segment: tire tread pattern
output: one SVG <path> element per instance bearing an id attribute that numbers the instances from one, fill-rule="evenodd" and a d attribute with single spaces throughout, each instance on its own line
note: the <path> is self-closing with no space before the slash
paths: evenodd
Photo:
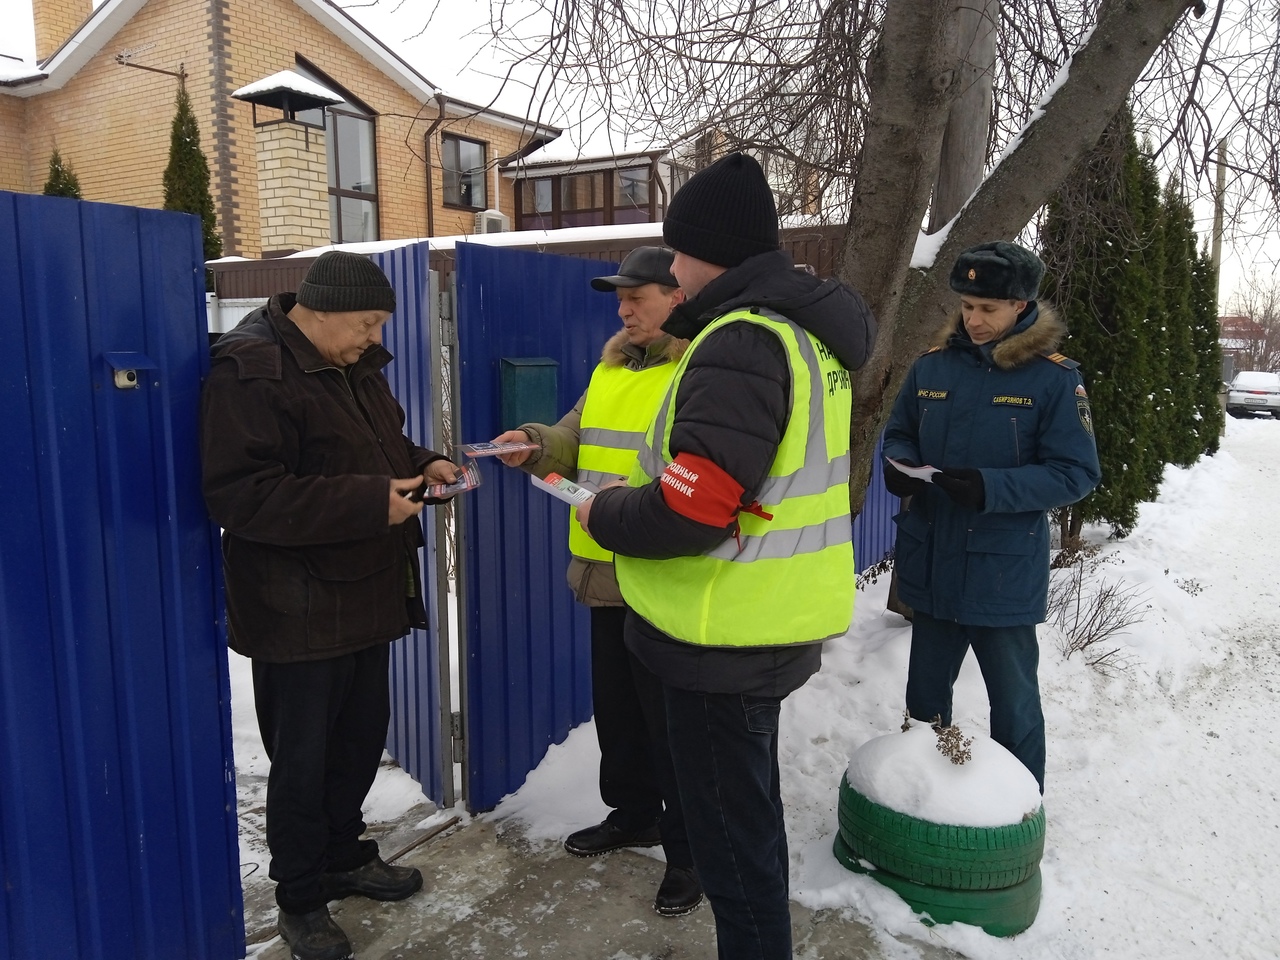
<path id="1" fill-rule="evenodd" d="M 1026 882 L 1037 870 L 1044 848 L 1045 816 L 1041 806 L 1034 816 L 1014 825 L 990 828 L 936 824 L 893 811 L 863 796 L 841 779 L 838 815 L 840 835 L 854 856 L 874 864 L 877 868 L 916 883 L 949 890 L 998 890 Z"/>

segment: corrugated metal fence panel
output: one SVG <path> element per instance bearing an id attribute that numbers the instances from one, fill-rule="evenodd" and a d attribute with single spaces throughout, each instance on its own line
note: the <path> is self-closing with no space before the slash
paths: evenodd
<path id="1" fill-rule="evenodd" d="M 468 807 L 487 810 L 521 784 L 552 744 L 563 740 L 571 728 L 591 717 L 589 620 L 586 608 L 576 604 L 563 579 L 568 560 L 568 505 L 533 488 L 525 474 L 485 460 L 483 486 L 459 499 L 465 537 L 460 559 L 465 580 L 461 601 L 465 631 L 466 737 L 468 759 Z M 552 357 L 559 360 L 557 410 L 569 411 L 584 390 L 606 339 L 617 329 L 616 298 L 591 290 L 589 280 L 617 269 L 613 263 L 464 244 L 458 246 L 457 279 L 461 441 L 487 440 L 518 423 L 500 423 L 499 360 L 504 357 Z"/>
<path id="2" fill-rule="evenodd" d="M 430 287 L 426 244 L 419 244 L 371 257 L 385 271 L 397 293 L 397 308 L 384 331 L 384 343 L 396 358 L 385 370 L 393 391 L 406 412 L 405 433 L 424 447 L 439 450 L 433 415 L 442 400 L 432 355 Z M 387 749 L 422 786 L 425 794 L 438 804 L 444 803 L 446 775 L 452 777 L 452 756 L 444 751 L 442 741 L 439 631 L 413 630 L 409 636 L 393 643 L 391 653 L 392 716 Z M 420 554 L 431 622 L 436 624 L 443 600 L 436 589 L 435 523 L 443 521 L 438 508 L 428 506 L 422 513 L 426 546 Z"/>
<path id="3" fill-rule="evenodd" d="M 195 217 L 43 197 L 0 193 L 0 442 L 4 496 L 0 498 L 0 717 L 0 850 L 5 878 L 0 949 L 13 958 L 209 958 L 241 957 L 244 951 L 227 672 L 216 539 L 201 500 L 197 441 L 200 380 L 207 367 L 200 233 Z M 136 352 L 137 389 L 117 389 L 105 354 Z"/>
<path id="4" fill-rule="evenodd" d="M 899 511 L 899 499 L 888 493 L 881 481 L 881 474 L 883 435 L 877 441 L 873 459 L 873 465 L 862 512 L 854 520 L 853 528 L 856 569 L 859 573 L 884 559 L 893 549 L 896 527 L 891 518 Z"/>

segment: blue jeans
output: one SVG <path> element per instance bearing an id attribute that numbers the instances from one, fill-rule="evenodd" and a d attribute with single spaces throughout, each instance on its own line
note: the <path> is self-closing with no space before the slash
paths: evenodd
<path id="1" fill-rule="evenodd" d="M 715 917 L 719 960 L 787 960 L 793 956 L 789 905 L 788 854 L 779 784 L 778 753 L 778 721 L 782 698 L 692 692 L 664 685 L 670 749 L 694 863 Z"/>
<path id="2" fill-rule="evenodd" d="M 966 625 L 935 618 L 915 610 L 912 622 L 912 635 L 906 698 L 908 711 L 913 718 L 927 722 L 940 715 L 944 726 L 952 722 L 952 689 L 968 649 L 972 647 L 986 685 L 990 706 L 990 737 L 1007 749 L 1035 776 L 1043 794 L 1045 762 L 1045 727 L 1037 681 L 1038 647 L 1035 625 L 997 627 Z"/>

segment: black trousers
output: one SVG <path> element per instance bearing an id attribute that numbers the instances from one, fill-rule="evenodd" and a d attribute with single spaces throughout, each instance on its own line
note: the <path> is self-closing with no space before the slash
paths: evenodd
<path id="1" fill-rule="evenodd" d="M 666 714 L 661 681 L 627 650 L 623 636 L 628 607 L 592 607 L 591 614 L 593 705 L 601 757 L 599 784 L 602 799 L 612 810 L 606 819 L 624 831 L 637 831 L 657 821 L 668 865 L 687 868 L 693 864 L 668 744 Z"/>
<path id="2" fill-rule="evenodd" d="M 289 913 L 306 913 L 326 904 L 319 881 L 326 870 L 351 870 L 371 861 L 377 854 L 377 842 L 359 840 L 365 829 L 361 806 L 374 781 L 384 747 L 390 716 L 388 676 L 389 644 L 382 643 L 358 652 L 328 659 L 284 664 L 253 661 L 253 674 L 256 710 L 264 746 L 271 762 L 266 799 L 266 837 L 271 856 L 270 877 L 277 882 L 276 897 L 279 907 Z"/>

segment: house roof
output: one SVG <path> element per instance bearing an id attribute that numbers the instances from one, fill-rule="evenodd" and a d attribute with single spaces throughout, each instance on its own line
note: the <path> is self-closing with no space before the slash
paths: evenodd
<path id="1" fill-rule="evenodd" d="M 147 0 L 104 0 L 49 58 L 38 64 L 22 64 L 19 68 L 0 61 L 0 95 L 34 96 L 61 88 L 95 55 L 100 52 L 119 31 L 145 4 Z M 293 0 L 301 9 L 340 38 L 373 65 L 422 103 L 435 99 L 444 92 L 424 76 L 331 0 Z M 473 116 L 491 123 L 528 132 L 537 139 L 550 140 L 560 136 L 562 129 L 449 98 L 446 111 L 456 116 Z"/>
<path id="2" fill-rule="evenodd" d="M 1220 337 L 1224 339 L 1232 338 L 1246 340 L 1256 340 L 1265 337 L 1265 331 L 1263 327 L 1251 318 L 1241 315 L 1219 317 Z"/>
<path id="3" fill-rule="evenodd" d="M 573 160 L 531 160 L 527 158 L 520 158 L 504 166 L 503 175 L 509 178 L 578 174 L 598 171 L 629 168 L 646 165 L 655 160 L 660 160 L 667 155 L 665 150 L 653 150 L 596 157 L 583 157 Z"/>

